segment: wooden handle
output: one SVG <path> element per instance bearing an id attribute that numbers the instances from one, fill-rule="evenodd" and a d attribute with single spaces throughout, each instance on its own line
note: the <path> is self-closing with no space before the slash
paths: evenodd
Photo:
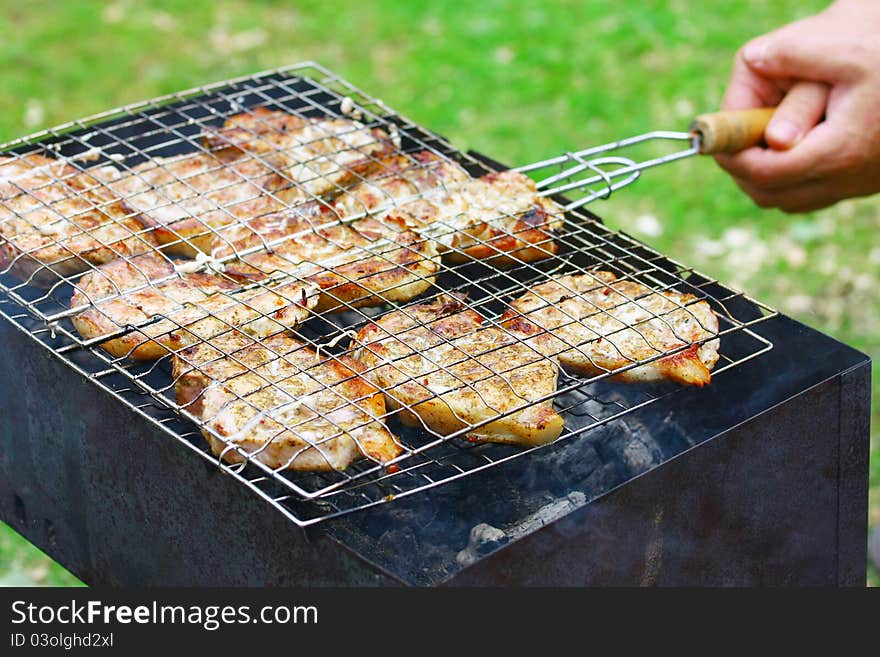
<path id="1" fill-rule="evenodd" d="M 730 110 L 700 115 L 691 123 L 690 130 L 700 135 L 700 152 L 704 154 L 733 153 L 758 144 L 762 142 L 765 130 L 775 111 L 775 107 L 744 110 Z"/>

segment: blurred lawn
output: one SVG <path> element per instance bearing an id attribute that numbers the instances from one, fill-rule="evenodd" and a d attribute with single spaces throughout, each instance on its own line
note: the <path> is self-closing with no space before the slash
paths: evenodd
<path id="1" fill-rule="evenodd" d="M 695 113 L 717 108 L 735 49 L 750 37 L 822 8 L 826 2 L 777 0 L 603 2 L 598 0 L 470 3 L 429 1 L 315 2 L 196 0 L 173 2 L 0 2 L 0 141 L 123 104 L 217 80 L 303 60 L 316 60 L 464 148 L 473 148 L 515 165 L 658 128 L 683 129 Z M 762 300 L 873 355 L 880 355 L 880 306 L 876 294 L 880 265 L 880 245 L 873 246 L 880 222 L 878 199 L 846 203 L 827 211 L 794 217 L 756 209 L 710 161 L 695 158 L 647 173 L 638 184 L 593 207 L 610 225 L 626 230 L 680 260 L 742 288 Z M 76 580 L 4 526 L 0 528 L 0 582 L 72 583 Z M 871 523 L 880 522 L 880 452 L 874 435 L 871 475 Z M 875 382 L 874 427 L 880 406 Z"/>

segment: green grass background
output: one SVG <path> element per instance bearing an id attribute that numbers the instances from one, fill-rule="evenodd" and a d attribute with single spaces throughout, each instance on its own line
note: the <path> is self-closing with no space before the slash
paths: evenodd
<path id="1" fill-rule="evenodd" d="M 466 2 L 420 1 L 305 1 L 295 2 L 208 0 L 125 2 L 0 0 L 0 141 L 112 107 L 230 77 L 304 60 L 316 60 L 415 120 L 444 135 L 461 148 L 473 148 L 515 165 L 658 128 L 685 129 L 693 114 L 718 108 L 734 51 L 749 38 L 820 9 L 827 3 L 815 0 L 729 0 L 724 2 L 563 0 Z M 694 158 L 646 173 L 639 183 L 592 207 L 611 225 L 626 230 L 681 261 L 738 286 L 762 300 L 870 354 L 880 355 L 880 308 L 875 291 L 880 270 L 880 244 L 874 245 L 880 219 L 878 199 L 854 201 L 808 215 L 792 216 L 757 209 L 709 159 Z M 0 584 L 73 584 L 78 581 L 5 526 L 0 526 Z M 880 453 L 874 435 L 871 471 L 871 524 L 880 521 Z M 880 407 L 875 383 L 873 413 Z"/>

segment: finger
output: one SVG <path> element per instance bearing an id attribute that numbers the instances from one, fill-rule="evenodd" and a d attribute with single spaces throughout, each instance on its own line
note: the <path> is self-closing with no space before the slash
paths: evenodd
<path id="1" fill-rule="evenodd" d="M 735 177 L 742 179 L 765 189 L 775 189 L 819 178 L 836 165 L 836 158 L 831 156 L 840 150 L 839 136 L 826 121 L 817 125 L 799 142 L 793 148 L 783 151 L 753 147 L 732 155 L 722 154 L 715 157 L 719 165 Z"/>
<path id="2" fill-rule="evenodd" d="M 803 213 L 825 208 L 847 197 L 843 181 L 836 179 L 832 179 L 795 185 L 771 190 L 759 187 L 745 180 L 734 178 L 738 186 L 761 208 L 776 208 L 788 213 Z"/>
<path id="3" fill-rule="evenodd" d="M 757 74 L 744 62 L 742 49 L 735 56 L 733 66 L 727 88 L 721 104 L 721 110 L 747 109 L 770 106 L 777 106 L 784 94 L 775 80 Z"/>
<path id="4" fill-rule="evenodd" d="M 748 42 L 742 49 L 742 57 L 747 66 L 759 75 L 774 78 L 791 78 L 832 83 L 852 81 L 858 75 L 858 67 L 851 63 L 852 59 L 840 51 L 849 46 L 830 30 L 815 28 L 812 19 L 796 22 Z"/>
<path id="5" fill-rule="evenodd" d="M 765 131 L 765 140 L 770 147 L 777 150 L 786 150 L 792 147 L 804 137 L 821 119 L 825 113 L 830 91 L 828 84 L 815 82 L 801 82 L 794 85 L 781 101 Z"/>

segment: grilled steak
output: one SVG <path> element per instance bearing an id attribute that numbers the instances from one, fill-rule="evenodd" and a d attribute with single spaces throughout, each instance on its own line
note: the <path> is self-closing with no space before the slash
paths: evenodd
<path id="1" fill-rule="evenodd" d="M 534 344 L 547 337 L 517 334 L 483 324 L 483 318 L 473 310 L 466 309 L 457 297 L 442 295 L 431 303 L 407 307 L 387 314 L 362 329 L 357 335 L 356 357 L 367 366 L 364 376 L 384 390 L 388 407 L 400 410 L 402 421 L 414 425 L 421 424 L 437 434 L 446 435 L 476 423 L 487 423 L 468 432 L 467 437 L 472 441 L 508 443 L 529 446 L 550 442 L 559 436 L 563 426 L 563 418 L 553 410 L 551 401 L 537 401 L 555 392 L 558 370 L 554 359 L 545 357 Z"/>
<path id="2" fill-rule="evenodd" d="M 538 196 L 534 181 L 521 174 L 511 171 L 491 173 L 474 180 L 457 164 L 426 151 L 411 156 L 399 155 L 388 158 L 368 179 L 342 194 L 333 201 L 333 209 L 344 217 L 371 211 L 378 220 L 387 215 L 404 218 L 409 226 L 424 236 L 434 239 L 453 262 L 471 259 L 492 260 L 493 265 L 500 266 L 543 259 L 557 253 L 552 232 L 561 225 L 563 209 L 553 202 Z"/>
<path id="3" fill-rule="evenodd" d="M 369 127 L 357 121 L 334 118 L 304 118 L 263 107 L 259 107 L 228 118 L 221 127 L 207 131 L 203 141 L 206 147 L 223 159 L 232 160 L 245 156 L 262 160 L 271 159 L 277 163 L 278 169 L 291 184 L 278 194 L 291 205 L 316 197 L 335 194 L 376 167 L 379 158 L 388 157 L 395 149 L 395 141 L 383 130 Z"/>
<path id="4" fill-rule="evenodd" d="M 115 356 L 147 360 L 161 357 L 168 352 L 179 350 L 201 340 L 207 340 L 238 329 L 256 337 L 268 336 L 303 322 L 319 298 L 317 285 L 291 277 L 278 281 L 267 281 L 265 285 L 252 289 L 242 289 L 240 284 L 226 277 L 208 273 L 180 273 L 173 262 L 160 255 L 149 254 L 136 257 L 130 261 L 118 260 L 93 270 L 81 278 L 71 299 L 71 307 L 90 306 L 72 318 L 76 330 L 86 339 L 99 338 L 129 328 L 128 332 L 103 342 L 101 346 Z"/>
<path id="5" fill-rule="evenodd" d="M 395 230 L 388 229 L 393 219 L 389 217 L 383 222 L 366 219 L 347 225 L 321 225 L 322 216 L 309 216 L 308 206 L 254 219 L 224 234 L 212 249 L 212 256 L 222 257 L 243 252 L 255 247 L 260 249 L 226 265 L 228 276 L 247 281 L 259 280 L 278 272 L 291 272 L 320 286 L 323 292 L 316 308 L 320 311 L 407 301 L 424 292 L 434 281 L 439 268 L 439 259 L 434 242 L 425 239 L 401 225 Z"/>
<path id="6" fill-rule="evenodd" d="M 376 165 L 375 157 L 386 156 L 393 148 L 393 142 L 383 131 L 344 119 L 304 119 L 285 113 L 259 108 L 250 112 L 233 116 L 219 128 L 209 130 L 203 141 L 210 152 L 196 152 L 165 158 L 152 158 L 121 174 L 110 166 L 100 181 L 140 217 L 168 252 L 193 257 L 198 251 L 209 252 L 215 236 L 227 225 L 284 209 L 288 204 L 298 204 L 315 197 L 340 192 L 343 186 Z"/>
<path id="7" fill-rule="evenodd" d="M 522 174 L 510 170 L 497 173 L 490 173 L 461 186 L 460 190 L 466 199 L 468 226 L 462 229 L 463 234 L 456 245 L 457 251 L 449 254 L 454 261 L 469 258 L 491 261 L 494 266 L 512 265 L 517 261 L 530 262 L 550 257 L 558 251 L 552 233 L 562 225 L 563 209 L 554 202 L 538 196 L 534 181 Z"/>
<path id="8" fill-rule="evenodd" d="M 280 333 L 258 343 L 238 332 L 211 343 L 198 344 L 174 356 L 174 372 L 178 404 L 204 421 L 202 432 L 215 454 L 232 463 L 254 458 L 274 469 L 312 470 L 341 470 L 363 456 L 384 464 L 399 455 L 402 451 L 395 436 L 384 426 L 385 406 L 382 394 L 359 374 L 364 366 L 351 358 L 323 356 L 292 338 Z"/>
<path id="9" fill-rule="evenodd" d="M 280 165 L 278 160 L 245 158 L 227 162 L 205 153 L 188 153 L 170 158 L 153 158 L 134 166 L 129 172 L 121 173 L 109 167 L 110 175 L 102 177 L 102 182 L 129 207 L 133 209 L 168 252 L 192 257 L 199 251 L 207 252 L 214 236 L 218 230 L 234 222 L 283 208 L 284 204 L 270 193 L 284 187 L 288 182 L 275 170 Z"/>
<path id="10" fill-rule="evenodd" d="M 92 176 L 64 162 L 33 154 L 19 157 L 0 157 L 0 272 L 10 271 L 27 283 L 49 288 L 59 281 L 59 277 L 73 275 L 121 256 L 127 257 L 154 250 L 154 241 L 135 216 L 101 185 L 97 184 Z"/>
<path id="11" fill-rule="evenodd" d="M 502 318 L 509 329 L 530 331 L 538 328 L 549 333 L 551 340 L 543 344 L 547 354 L 557 356 L 562 366 L 576 373 L 594 375 L 614 371 L 632 364 L 687 345 L 688 349 L 615 374 L 615 380 L 631 382 L 671 380 L 688 385 L 703 386 L 711 381 L 710 371 L 718 359 L 719 339 L 706 340 L 718 334 L 718 319 L 707 303 L 691 295 L 672 291 L 659 292 L 635 281 L 619 280 L 612 272 L 597 271 L 586 274 L 563 276 L 536 286 L 513 303 Z"/>

